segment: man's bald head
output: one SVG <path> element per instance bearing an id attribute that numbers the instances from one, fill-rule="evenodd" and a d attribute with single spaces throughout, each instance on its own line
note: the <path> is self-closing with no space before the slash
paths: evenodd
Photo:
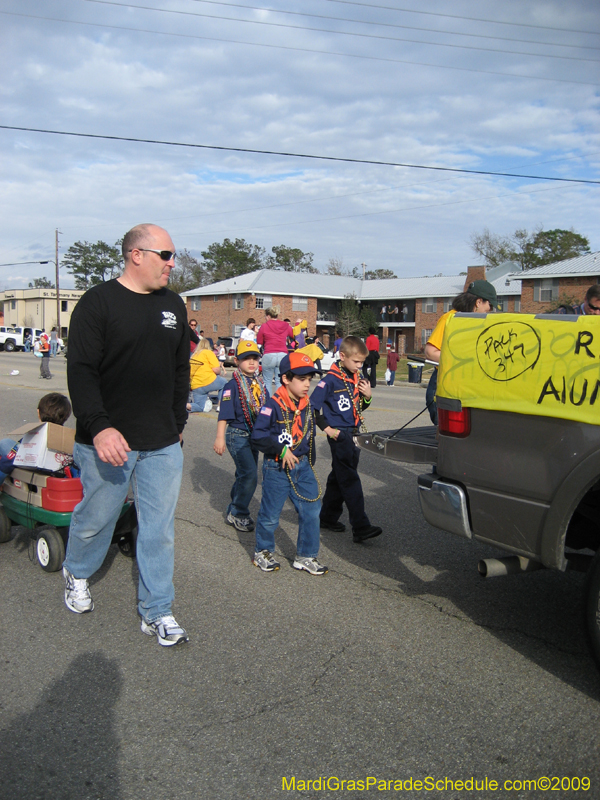
<path id="1" fill-rule="evenodd" d="M 122 252 L 124 260 L 128 261 L 128 255 L 133 249 L 140 248 L 151 248 L 155 247 L 157 233 L 162 232 L 166 233 L 162 227 L 149 223 L 144 223 L 135 226 L 125 234 L 122 246 Z"/>

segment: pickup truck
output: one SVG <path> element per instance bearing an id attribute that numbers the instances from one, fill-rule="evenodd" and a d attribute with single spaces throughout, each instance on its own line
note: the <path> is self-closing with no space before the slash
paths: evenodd
<path id="1" fill-rule="evenodd" d="M 600 317 L 588 316 L 505 314 L 456 314 L 447 324 L 441 352 L 437 392 L 438 428 L 431 426 L 359 434 L 358 446 L 396 461 L 434 465 L 432 470 L 418 476 L 417 484 L 422 513 L 431 525 L 465 538 L 483 542 L 510 553 L 509 557 L 479 561 L 478 569 L 484 577 L 548 568 L 559 571 L 574 569 L 587 572 L 584 602 L 586 629 L 594 659 L 600 669 Z"/>
<path id="2" fill-rule="evenodd" d="M 12 352 L 18 349 L 24 349 L 24 340 L 28 332 L 32 335 L 32 347 L 35 338 L 41 336 L 43 330 L 37 329 L 8 326 L 0 326 L 0 347 L 7 352 Z"/>

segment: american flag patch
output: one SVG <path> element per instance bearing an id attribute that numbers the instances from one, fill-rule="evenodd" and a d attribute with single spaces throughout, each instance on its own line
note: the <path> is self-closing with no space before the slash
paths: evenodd
<path id="1" fill-rule="evenodd" d="M 322 382 L 321 380 L 317 386 L 317 388 L 325 388 L 326 384 L 326 383 L 323 379 Z"/>
<path id="2" fill-rule="evenodd" d="M 267 416 L 270 416 L 272 412 L 272 408 L 268 407 L 265 406 L 261 408 L 260 413 L 261 414 L 263 414 Z"/>
<path id="3" fill-rule="evenodd" d="M 222 396 L 223 398 L 227 398 L 231 396 L 231 390 L 227 390 L 225 391 L 224 391 Z"/>

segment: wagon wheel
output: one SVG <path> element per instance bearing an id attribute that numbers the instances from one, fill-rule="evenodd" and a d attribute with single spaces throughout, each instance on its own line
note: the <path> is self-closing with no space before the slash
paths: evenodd
<path id="1" fill-rule="evenodd" d="M 50 572 L 58 571 L 61 567 L 65 557 L 65 547 L 63 539 L 58 529 L 51 525 L 43 525 L 36 529 L 35 533 L 36 537 L 36 553 L 38 561 L 43 570 Z"/>
<path id="2" fill-rule="evenodd" d="M 0 543 L 6 542 L 10 540 L 11 522 L 6 513 L 4 509 L 0 507 Z"/>

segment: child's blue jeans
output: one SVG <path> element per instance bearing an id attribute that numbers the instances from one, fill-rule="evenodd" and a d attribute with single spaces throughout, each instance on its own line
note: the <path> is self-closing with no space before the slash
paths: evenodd
<path id="1" fill-rule="evenodd" d="M 254 494 L 258 482 L 257 469 L 259 450 L 250 442 L 250 432 L 229 426 L 226 433 L 226 445 L 236 467 L 235 482 L 231 490 L 231 502 L 228 507 L 227 514 L 231 514 L 235 517 L 248 518 L 250 515 L 249 504 Z"/>
<path id="2" fill-rule="evenodd" d="M 262 497 L 256 525 L 256 551 L 268 550 L 273 552 L 275 548 L 275 533 L 285 501 L 289 497 L 298 512 L 299 524 L 296 552 L 301 557 L 317 557 L 320 544 L 320 516 L 321 504 L 320 500 L 313 502 L 300 499 L 299 494 L 305 498 L 316 498 L 318 494 L 318 485 L 307 457 L 305 455 L 289 473 L 298 493 L 294 490 L 286 472 L 275 459 L 263 458 L 263 469 Z"/>

